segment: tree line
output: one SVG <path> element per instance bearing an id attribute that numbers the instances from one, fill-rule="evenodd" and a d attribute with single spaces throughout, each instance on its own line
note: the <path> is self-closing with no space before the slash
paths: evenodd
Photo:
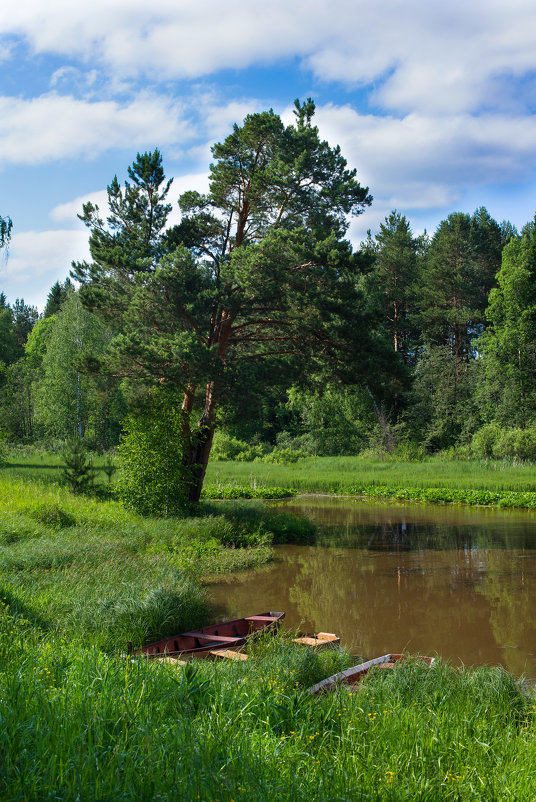
<path id="1" fill-rule="evenodd" d="M 209 193 L 185 192 L 179 199 L 182 222 L 169 228 L 171 181 L 166 180 L 160 151 L 138 154 L 122 187 L 116 176 L 108 188 L 108 215 L 89 202 L 79 215 L 89 230 L 91 261 L 73 264 L 70 277 L 51 288 L 43 315 L 20 299 L 10 306 L 0 294 L 0 426 L 6 441 L 55 443 L 75 434 L 91 447 L 106 450 L 118 444 L 123 421 L 150 419 L 176 420 L 191 500 L 199 496 L 209 455 L 242 458 L 277 453 L 330 455 L 379 451 L 411 456 L 451 449 L 467 455 L 536 457 L 536 280 L 536 247 L 533 221 L 519 232 L 508 222 L 497 223 L 482 206 L 473 213 L 451 213 L 431 235 L 415 236 L 406 217 L 396 209 L 355 251 L 346 237 L 349 216 L 362 213 L 373 200 L 339 151 L 321 140 L 314 124 L 314 103 L 295 103 L 295 122 L 287 127 L 273 111 L 250 115 L 213 149 Z"/>

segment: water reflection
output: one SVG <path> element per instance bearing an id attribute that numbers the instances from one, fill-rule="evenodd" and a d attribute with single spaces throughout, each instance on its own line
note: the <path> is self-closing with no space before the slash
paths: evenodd
<path id="1" fill-rule="evenodd" d="M 532 513 L 431 506 L 373 505 L 338 499 L 302 497 L 284 507 L 314 519 L 320 528 L 316 545 L 277 547 L 277 560 L 258 573 L 237 575 L 209 589 L 213 598 L 231 617 L 263 609 L 285 609 L 287 625 L 313 631 L 335 631 L 352 651 L 366 657 L 403 649 L 433 653 L 468 664 L 501 663 L 517 674 L 524 672 L 536 677 L 536 626 L 533 622 L 536 609 L 536 516 Z"/>

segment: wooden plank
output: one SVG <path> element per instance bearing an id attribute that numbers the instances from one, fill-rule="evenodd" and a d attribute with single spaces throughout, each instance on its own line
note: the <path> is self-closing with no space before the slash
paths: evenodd
<path id="1" fill-rule="evenodd" d="M 340 644 L 340 639 L 334 635 L 328 638 L 312 637 L 306 637 L 308 636 L 293 639 L 293 642 L 297 644 L 307 646 L 316 650 L 319 650 L 325 648 L 331 648 Z"/>
<path id="2" fill-rule="evenodd" d="M 176 666 L 183 666 L 187 665 L 187 662 L 183 660 L 169 656 L 154 657 L 154 661 L 172 664 Z"/>
<path id="3" fill-rule="evenodd" d="M 358 682 L 361 677 L 366 674 L 371 667 L 385 663 L 391 662 L 392 658 L 391 653 L 383 656 L 373 659 L 345 670 L 329 677 L 313 686 L 308 689 L 308 693 L 315 695 L 320 692 L 330 690 L 340 684 L 350 684 L 354 682 Z"/>
<path id="4" fill-rule="evenodd" d="M 318 632 L 320 633 L 316 633 L 316 638 L 327 641 L 332 643 L 335 642 L 340 643 L 340 639 L 336 634 L 330 633 Z"/>
<path id="5" fill-rule="evenodd" d="M 181 637 L 185 636 L 205 641 L 206 640 L 218 642 L 227 642 L 232 643 L 236 641 L 244 640 L 244 636 L 222 636 L 202 633 L 200 632 L 188 632 L 186 633 L 182 633 Z"/>
<path id="6" fill-rule="evenodd" d="M 227 659 L 237 661 L 243 661 L 248 659 L 247 655 L 239 652 L 235 652 L 230 650 L 214 650 L 210 651 L 210 655 L 218 658 Z"/>

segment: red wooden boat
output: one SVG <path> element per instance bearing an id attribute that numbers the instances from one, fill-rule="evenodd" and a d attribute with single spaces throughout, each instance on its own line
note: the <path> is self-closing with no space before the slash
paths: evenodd
<path id="1" fill-rule="evenodd" d="M 232 650 L 243 646 L 250 635 L 263 630 L 276 631 L 285 615 L 285 612 L 267 612 L 204 627 L 193 631 L 180 633 L 146 645 L 135 651 L 133 655 L 144 655 L 150 657 L 207 657 L 213 650 Z M 129 644 L 129 653 L 132 653 L 131 644 Z"/>
<path id="2" fill-rule="evenodd" d="M 384 655 L 380 657 L 372 659 L 333 675 L 325 679 L 308 689 L 308 693 L 315 695 L 322 692 L 333 690 L 341 684 L 350 685 L 357 685 L 372 667 L 378 667 L 384 669 L 392 669 L 396 663 L 407 659 L 405 655 L 398 653 Z M 416 659 L 422 661 L 429 666 L 433 663 L 435 658 L 419 655 Z"/>

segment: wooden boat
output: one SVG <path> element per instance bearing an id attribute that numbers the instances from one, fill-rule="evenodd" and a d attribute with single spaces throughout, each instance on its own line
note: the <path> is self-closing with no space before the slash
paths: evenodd
<path id="1" fill-rule="evenodd" d="M 368 672 L 371 668 L 376 667 L 383 669 L 392 669 L 396 663 L 401 662 L 407 659 L 405 655 L 398 653 L 394 653 L 381 656 L 362 663 L 331 676 L 325 679 L 308 689 L 308 693 L 315 695 L 322 692 L 333 690 L 342 684 L 347 685 L 357 685 Z M 433 663 L 435 658 L 419 655 L 416 659 L 422 661 L 429 666 Z"/>
<path id="2" fill-rule="evenodd" d="M 173 658 L 192 657 L 200 658 L 209 657 L 211 652 L 218 650 L 234 650 L 244 645 L 248 637 L 256 632 L 265 631 L 276 631 L 285 615 L 285 612 L 267 612 L 204 627 L 193 631 L 180 633 L 146 645 L 133 652 L 131 643 L 128 650 L 129 654 L 151 657 L 169 657 Z"/>

